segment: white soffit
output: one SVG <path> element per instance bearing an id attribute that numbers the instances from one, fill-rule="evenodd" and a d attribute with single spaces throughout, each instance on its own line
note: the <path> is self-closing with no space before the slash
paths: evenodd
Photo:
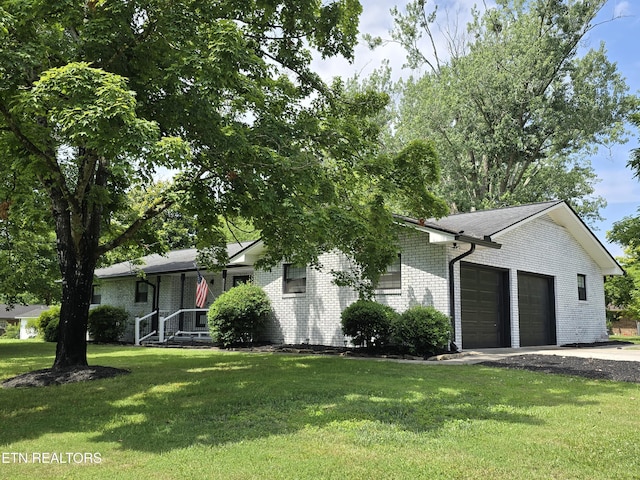
<path id="1" fill-rule="evenodd" d="M 244 265 L 253 265 L 264 253 L 266 249 L 265 248 L 263 241 L 260 240 L 255 242 L 248 247 L 242 250 L 230 258 L 228 264 L 229 266 Z"/>

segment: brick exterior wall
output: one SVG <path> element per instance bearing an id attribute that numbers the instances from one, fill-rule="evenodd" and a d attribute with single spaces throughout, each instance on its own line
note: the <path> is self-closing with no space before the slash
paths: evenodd
<path id="1" fill-rule="evenodd" d="M 129 323 L 125 334 L 122 338 L 123 341 L 134 342 L 134 326 L 136 317 L 142 317 L 152 312 L 153 306 L 153 288 L 149 287 L 147 302 L 135 302 L 136 282 L 141 279 L 134 277 L 99 279 L 101 298 L 101 304 L 121 307 L 129 311 Z M 180 309 L 181 292 L 182 286 L 181 274 L 148 275 L 146 279 L 155 286 L 160 278 L 159 311 L 165 316 L 175 312 Z M 183 308 L 191 309 L 195 308 L 195 301 L 197 277 L 195 272 L 185 272 Z M 209 294 L 205 309 L 222 293 L 223 283 L 222 273 L 201 272 L 209 283 Z M 226 285 L 227 289 L 231 287 L 234 275 L 245 275 L 254 273 L 252 269 L 233 269 L 228 272 Z"/>
<path id="2" fill-rule="evenodd" d="M 520 347 L 518 315 L 518 271 L 552 276 L 555 291 L 556 335 L 558 344 L 594 342 L 607 339 L 603 278 L 600 268 L 569 232 L 545 215 L 524 224 L 496 239 L 503 247 L 498 250 L 481 247 L 462 261 L 505 269 L 509 272 L 511 347 Z M 231 288 L 234 277 L 253 273 L 255 283 L 263 287 L 271 299 L 274 313 L 268 332 L 268 340 L 277 343 L 305 343 L 343 346 L 348 339 L 343 336 L 340 324 L 340 313 L 358 298 L 353 289 L 335 286 L 330 271 L 349 269 L 347 258 L 339 253 L 328 253 L 320 256 L 321 270 L 307 267 L 306 293 L 283 294 L 283 266 L 279 265 L 271 270 L 252 272 L 251 268 L 228 269 L 226 287 Z M 450 315 L 448 269 L 449 261 L 469 249 L 469 245 L 463 244 L 457 248 L 428 243 L 428 234 L 406 230 L 401 239 L 401 289 L 376 292 L 376 300 L 401 312 L 414 305 L 431 305 L 446 314 Z M 152 308 L 152 289 L 146 303 L 134 303 L 136 277 L 101 280 L 102 304 L 122 306 L 130 312 L 132 325 L 134 317 L 149 314 Z M 160 310 L 169 314 L 180 308 L 181 279 L 179 273 L 160 277 Z M 464 348 L 460 316 L 460 262 L 454 266 L 455 283 L 456 345 Z M 187 272 L 185 281 L 184 308 L 194 308 L 196 280 L 195 272 Z M 204 274 L 210 284 L 209 303 L 222 292 L 222 274 Z M 585 275 L 587 283 L 587 301 L 578 300 L 577 274 Z M 133 325 L 127 335 L 128 340 L 133 340 Z M 148 280 L 155 285 L 157 276 L 148 276 Z"/>
<path id="3" fill-rule="evenodd" d="M 277 343 L 304 343 L 343 346 L 348 339 L 342 334 L 340 320 L 341 312 L 357 299 L 357 293 L 352 289 L 333 285 L 331 270 L 344 270 L 350 268 L 346 256 L 336 253 L 331 253 L 320 256 L 321 270 L 316 270 L 307 266 L 306 292 L 299 294 L 283 294 L 283 266 L 279 265 L 270 271 L 255 271 L 255 282 L 264 288 L 271 299 L 275 317 L 268 334 L 270 340 Z M 401 241 L 401 289 L 376 292 L 376 300 L 401 312 L 414 305 L 430 305 L 447 314 L 449 310 L 446 246 L 428 244 L 428 236 L 423 233 L 412 232 L 404 235 Z"/>
<path id="4" fill-rule="evenodd" d="M 511 347 L 520 347 L 517 271 L 541 274 L 553 277 L 555 296 L 556 328 L 557 344 L 584 343 L 607 340 L 603 276 L 601 270 L 588 254 L 569 232 L 546 215 L 526 223 L 496 239 L 503 247 L 499 250 L 479 247 L 474 253 L 464 259 L 465 262 L 509 269 L 510 303 Z M 460 271 L 459 262 L 455 264 L 456 344 L 464 349 L 463 332 L 461 332 L 459 279 Z M 587 301 L 578 300 L 577 274 L 586 275 L 587 289 Z M 450 251 L 449 256 L 460 254 Z"/>

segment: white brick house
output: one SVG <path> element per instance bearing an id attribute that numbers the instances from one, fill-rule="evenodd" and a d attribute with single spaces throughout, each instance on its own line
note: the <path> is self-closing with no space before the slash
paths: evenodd
<path id="1" fill-rule="evenodd" d="M 518 347 L 528 345 L 587 343 L 607 339 L 603 282 L 606 275 L 622 275 L 622 269 L 566 202 L 556 201 L 455 215 L 436 220 L 419 221 L 398 216 L 398 222 L 407 227 L 401 236 L 399 258 L 379 284 L 375 299 L 401 312 L 413 305 L 431 305 L 453 318 L 456 346 L 467 349 L 485 347 Z M 221 274 L 205 275 L 211 286 L 211 300 L 224 289 L 252 275 L 254 282 L 264 288 L 272 301 L 275 319 L 268 333 L 274 343 L 305 343 L 343 346 L 346 340 L 340 329 L 340 312 L 358 298 L 354 290 L 334 285 L 329 271 L 348 269 L 346 257 L 333 251 L 320 257 L 321 270 L 282 264 L 268 271 L 254 270 L 253 265 L 263 252 L 262 241 L 233 246 L 228 266 Z M 166 257 L 148 258 L 144 269 L 155 293 L 151 304 L 147 288 L 146 304 L 130 300 L 142 298 L 140 280 L 123 264 L 96 271 L 103 303 L 125 306 L 136 317 L 157 308 L 163 314 L 193 305 L 195 294 L 195 251 L 181 251 Z M 180 254 L 188 260 L 176 261 Z"/>

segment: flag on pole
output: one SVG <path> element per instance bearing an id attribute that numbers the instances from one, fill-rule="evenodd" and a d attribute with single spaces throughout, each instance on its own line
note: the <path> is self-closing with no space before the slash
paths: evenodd
<path id="1" fill-rule="evenodd" d="M 207 297 L 208 293 L 208 285 L 206 279 L 201 275 L 199 271 L 197 272 L 198 278 L 197 277 L 196 299 L 195 304 L 197 308 L 203 308 L 206 302 Z"/>

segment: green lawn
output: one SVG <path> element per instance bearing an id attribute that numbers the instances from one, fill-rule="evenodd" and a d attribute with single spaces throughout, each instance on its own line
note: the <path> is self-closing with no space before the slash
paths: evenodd
<path id="1" fill-rule="evenodd" d="M 611 335 L 609 340 L 614 340 L 630 342 L 636 344 L 640 344 L 640 336 L 629 336 L 615 335 Z"/>
<path id="2" fill-rule="evenodd" d="M 91 364 L 130 368 L 133 374 L 107 380 L 38 389 L 0 389 L 0 479 L 196 479 L 207 478 L 234 479 L 387 479 L 594 479 L 637 478 L 640 466 L 637 448 L 640 441 L 640 385 L 468 366 L 424 365 L 332 357 L 229 353 L 201 350 L 89 346 Z M 0 341 L 0 379 L 52 364 L 55 345 L 35 342 Z M 32 462 L 51 453 L 87 454 L 101 462 L 57 464 Z"/>

